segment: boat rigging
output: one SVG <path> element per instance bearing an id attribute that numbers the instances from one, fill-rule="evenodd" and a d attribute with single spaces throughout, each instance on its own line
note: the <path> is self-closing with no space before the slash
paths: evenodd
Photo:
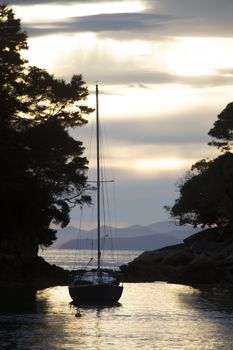
<path id="1" fill-rule="evenodd" d="M 69 287 L 69 292 L 71 297 L 75 303 L 102 304 L 115 304 L 120 298 L 123 291 L 123 287 L 120 283 L 117 273 L 113 271 L 109 271 L 101 269 L 101 249 L 100 245 L 101 233 L 101 219 L 100 210 L 101 194 L 100 187 L 103 182 L 101 178 L 100 155 L 100 140 L 99 117 L 99 93 L 98 84 L 96 84 L 96 155 L 96 162 L 97 168 L 96 173 L 97 179 L 96 183 L 97 191 L 97 268 L 90 271 L 79 270 L 71 275 Z"/>

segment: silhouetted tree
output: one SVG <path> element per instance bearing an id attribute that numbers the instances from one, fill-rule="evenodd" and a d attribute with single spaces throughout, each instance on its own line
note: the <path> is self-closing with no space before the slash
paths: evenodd
<path id="1" fill-rule="evenodd" d="M 0 162 L 1 166 L 0 179 L 0 218 L 1 222 L 0 237 L 0 249 L 11 252 L 22 252 L 24 246 L 28 245 L 30 249 L 37 253 L 38 245 L 50 245 L 55 238 L 56 231 L 50 227 L 52 223 L 63 226 L 68 225 L 70 211 L 73 206 L 82 204 L 90 201 L 90 196 L 86 194 L 88 189 L 86 174 L 88 162 L 83 155 L 83 147 L 81 142 L 76 140 L 69 135 L 69 128 L 86 124 L 85 116 L 93 111 L 83 103 L 89 94 L 81 75 L 74 75 L 68 83 L 61 79 L 56 79 L 45 70 L 28 66 L 26 61 L 21 58 L 21 50 L 27 49 L 27 34 L 21 30 L 20 20 L 15 18 L 13 11 L 5 5 L 0 5 Z"/>
<path id="2" fill-rule="evenodd" d="M 22 110 L 21 100 L 20 100 L 24 66 L 26 62 L 20 55 L 20 51 L 28 48 L 27 43 L 27 34 L 21 30 L 20 24 L 20 20 L 15 18 L 13 11 L 5 5 L 0 5 L 0 107 L 0 120 L 2 125 L 4 121 L 9 122 L 14 118 L 16 110 Z"/>
<path id="3" fill-rule="evenodd" d="M 226 107 L 218 116 L 213 128 L 209 131 L 208 135 L 209 135 L 215 139 L 209 143 L 209 145 L 213 145 L 218 147 L 219 148 L 223 151 L 227 151 L 231 149 L 233 144 L 232 145 L 233 139 L 233 102 L 230 102 Z"/>
<path id="4" fill-rule="evenodd" d="M 191 224 L 194 226 L 209 226 L 216 225 L 222 227 L 233 227 L 233 155 L 228 152 L 212 161 L 203 160 L 193 165 L 191 171 L 186 178 L 184 182 L 179 186 L 180 196 L 176 201 L 170 212 L 172 216 L 179 219 L 180 224 Z"/>
<path id="5" fill-rule="evenodd" d="M 226 152 L 213 160 L 204 159 L 193 165 L 190 171 L 179 186 L 180 196 L 175 202 L 174 207 L 168 208 L 172 217 L 179 220 L 179 224 L 191 224 L 195 226 L 201 225 L 203 227 L 216 225 L 219 227 L 233 228 L 233 154 L 228 151 L 231 147 L 233 124 L 233 103 L 230 103 L 218 117 L 218 119 L 214 124 L 214 126 L 208 134 L 216 138 L 211 144 L 223 149 L 221 150 Z"/>

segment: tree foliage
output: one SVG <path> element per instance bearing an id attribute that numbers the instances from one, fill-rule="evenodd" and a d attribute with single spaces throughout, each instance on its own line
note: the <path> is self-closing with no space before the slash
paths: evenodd
<path id="1" fill-rule="evenodd" d="M 183 181 L 179 186 L 180 196 L 171 208 L 167 208 L 173 218 L 178 219 L 180 224 L 191 224 L 195 226 L 201 225 L 202 227 L 209 226 L 213 226 L 233 228 L 233 154 L 229 151 L 232 147 L 233 135 L 233 103 L 230 103 L 219 115 L 217 120 L 208 134 L 215 138 L 210 144 L 216 146 L 221 149 L 225 153 L 212 160 L 206 159 L 199 161 L 192 166 L 191 170 L 186 176 Z"/>
<path id="2" fill-rule="evenodd" d="M 0 162 L 1 166 L 0 179 L 0 207 L 1 219 L 0 242 L 10 246 L 14 239 L 30 239 L 35 246 L 51 244 L 55 237 L 56 230 L 50 228 L 52 223 L 63 226 L 69 224 L 69 216 L 71 208 L 77 204 L 81 205 L 90 201 L 90 196 L 86 195 L 88 189 L 86 173 L 88 162 L 83 155 L 84 148 L 81 142 L 76 140 L 69 135 L 69 128 L 80 126 L 86 123 L 85 117 L 93 110 L 85 105 L 85 101 L 89 93 L 81 75 L 74 75 L 69 83 L 61 79 L 56 79 L 44 69 L 29 66 L 21 56 L 21 51 L 27 49 L 27 34 L 21 30 L 20 20 L 15 18 L 14 11 L 5 5 L 0 5 L 0 141 Z"/>
<path id="3" fill-rule="evenodd" d="M 180 185 L 180 197 L 176 200 L 175 204 L 171 209 L 171 213 L 172 217 L 178 217 L 180 224 L 191 224 L 194 226 L 202 225 L 202 227 L 216 225 L 222 227 L 233 227 L 233 155 L 229 152 L 220 156 L 214 160 L 203 160 L 193 165 L 191 172 L 184 183 Z"/>
<path id="4" fill-rule="evenodd" d="M 27 34 L 21 30 L 20 20 L 15 18 L 13 10 L 4 5 L 0 5 L 0 77 L 0 118 L 1 124 L 5 121 L 9 122 L 10 120 L 14 118 L 14 114 L 22 107 L 20 100 L 24 66 L 26 62 L 20 55 L 20 51 L 28 48 L 27 41 Z"/>
<path id="5" fill-rule="evenodd" d="M 208 135 L 209 135 L 214 138 L 209 144 L 210 145 L 216 146 L 222 150 L 223 151 L 228 151 L 232 148 L 233 142 L 233 101 L 226 106 L 226 108 L 218 115 L 217 119 L 214 124 L 213 128 L 209 131 Z"/>

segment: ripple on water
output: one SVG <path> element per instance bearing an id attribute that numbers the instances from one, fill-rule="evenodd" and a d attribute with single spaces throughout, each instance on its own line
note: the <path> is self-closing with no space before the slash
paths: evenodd
<path id="1" fill-rule="evenodd" d="M 177 349 L 204 350 L 211 349 L 216 350 L 220 349 L 233 350 L 233 292 L 228 290 L 210 289 L 201 290 L 185 286 L 162 283 L 147 283 L 139 284 L 133 283 L 125 285 L 124 292 L 119 304 L 113 307 L 77 307 L 70 304 L 71 301 L 66 287 L 56 287 L 37 292 L 33 292 L 29 298 L 20 297 L 20 293 L 16 293 L 13 303 L 5 302 L 5 308 L 1 307 L 0 320 L 0 328 L 1 350 L 12 349 L 29 350 L 95 350 L 105 349 L 115 350 L 124 349 L 163 350 Z M 7 311 L 7 304 L 12 306 Z M 18 305 L 14 311 L 14 304 Z M 75 317 L 79 311 L 79 317 Z"/>

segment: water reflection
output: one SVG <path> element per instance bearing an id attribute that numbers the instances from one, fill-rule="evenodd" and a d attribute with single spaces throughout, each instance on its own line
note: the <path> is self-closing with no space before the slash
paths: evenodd
<path id="1" fill-rule="evenodd" d="M 103 349 L 112 350 L 126 349 L 131 350 L 139 349 L 146 350 L 171 350 L 175 349 L 188 350 L 206 350 L 211 349 L 218 350 L 233 350 L 233 291 L 220 289 L 201 289 L 178 285 L 169 285 L 165 283 L 147 283 L 139 284 L 125 284 L 124 293 L 119 304 L 112 306 L 94 306 L 74 305 L 71 301 L 67 287 L 57 287 L 31 293 L 27 290 L 19 292 L 15 290 L 5 292 L 5 302 L 9 294 L 10 308 L 0 308 L 0 328 L 1 350 L 15 349 L 22 350 L 97 350 Z M 4 305 L 2 297 L 0 303 Z"/>
<path id="2" fill-rule="evenodd" d="M 92 309 L 100 311 L 106 309 L 113 309 L 119 307 L 123 306 L 122 305 L 121 303 L 117 302 L 113 304 L 114 303 L 108 304 L 81 304 L 73 301 L 69 303 L 70 306 L 78 309 L 82 308 L 83 309 Z"/>
<path id="3" fill-rule="evenodd" d="M 192 288 L 192 292 L 190 292 L 190 289 L 186 289 L 186 292 L 179 293 L 179 297 L 181 301 L 192 308 L 199 309 L 203 311 L 212 311 L 224 313 L 231 314 L 233 315 L 233 289 L 231 288 L 203 287 L 201 288 Z"/>

